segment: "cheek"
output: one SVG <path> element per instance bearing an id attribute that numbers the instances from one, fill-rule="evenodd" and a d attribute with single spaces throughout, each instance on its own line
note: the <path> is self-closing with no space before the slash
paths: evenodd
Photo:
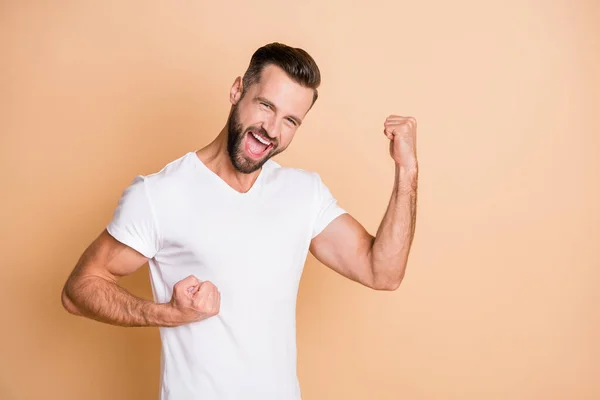
<path id="1" fill-rule="evenodd" d="M 295 134 L 295 130 L 288 128 L 284 128 L 284 129 L 281 134 L 280 139 L 280 145 L 279 143 L 280 148 L 286 148 L 292 141 Z"/>
<path id="2" fill-rule="evenodd" d="M 257 123 L 257 121 L 260 121 L 262 117 L 262 112 L 251 105 L 245 105 L 240 107 L 239 114 L 240 121 L 244 128 Z"/>

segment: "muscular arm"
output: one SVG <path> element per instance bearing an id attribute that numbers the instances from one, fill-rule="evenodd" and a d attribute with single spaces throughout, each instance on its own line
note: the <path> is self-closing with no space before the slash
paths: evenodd
<path id="1" fill-rule="evenodd" d="M 379 290 L 394 290 L 398 288 L 404 276 L 408 258 L 414 235 L 416 218 L 417 182 L 416 172 L 406 171 L 396 165 L 395 182 L 391 198 L 386 212 L 375 237 L 368 233 L 361 224 L 348 214 L 344 214 L 333 221 L 318 235 L 312 240 L 310 249 L 313 255 L 324 264 L 341 274 L 368 287 Z"/>
<path id="2" fill-rule="evenodd" d="M 378 229 L 376 239 L 369 253 L 370 264 L 374 275 L 374 281 L 381 287 L 394 289 L 398 288 L 404 277 L 410 250 L 414 236 L 416 221 L 417 189 L 417 172 L 405 171 L 396 165 L 395 182 L 392 195 L 385 215 Z"/>
<path id="3" fill-rule="evenodd" d="M 386 212 L 374 238 L 358 222 L 348 215 L 340 216 L 311 241 L 311 251 L 321 262 L 344 275 L 374 289 L 387 290 L 394 290 L 398 288 L 404 277 L 408 258 L 414 235 L 416 216 L 418 169 L 416 150 L 416 118 L 391 115 L 384 121 L 384 134 L 390 141 L 390 155 L 395 163 L 395 178 L 392 195 Z"/>
<path id="4" fill-rule="evenodd" d="M 136 297 L 117 284 L 117 280 L 121 277 L 132 273 L 146 263 L 148 259 L 138 252 L 113 238 L 105 229 L 85 251 L 82 255 L 63 288 L 62 297 L 63 306 L 71 313 L 115 325 L 131 327 L 138 326 L 175 326 L 179 323 L 174 316 L 173 308 L 168 304 L 159 304 Z"/>

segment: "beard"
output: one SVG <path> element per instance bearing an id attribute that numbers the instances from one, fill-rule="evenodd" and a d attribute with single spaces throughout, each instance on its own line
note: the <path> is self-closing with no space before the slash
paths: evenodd
<path id="1" fill-rule="evenodd" d="M 238 108 L 235 104 L 230 114 L 227 125 L 228 130 L 227 143 L 227 150 L 231 161 L 235 169 L 242 173 L 248 174 L 256 171 L 262 167 L 266 161 L 285 149 L 279 149 L 279 144 L 277 140 L 270 137 L 266 131 L 261 127 L 255 127 L 251 126 L 244 129 L 240 121 Z M 274 144 L 272 148 L 261 160 L 255 160 L 246 156 L 243 146 L 245 137 L 251 130 L 266 137 Z"/>

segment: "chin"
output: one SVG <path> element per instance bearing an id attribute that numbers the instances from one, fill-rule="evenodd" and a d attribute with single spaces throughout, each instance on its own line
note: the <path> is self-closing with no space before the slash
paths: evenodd
<path id="1" fill-rule="evenodd" d="M 232 164 L 236 170 L 242 173 L 249 174 L 254 172 L 261 168 L 264 164 L 270 157 L 269 154 L 259 160 L 252 159 L 243 155 L 238 156 L 240 157 L 236 157 L 236 161 L 232 160 Z"/>

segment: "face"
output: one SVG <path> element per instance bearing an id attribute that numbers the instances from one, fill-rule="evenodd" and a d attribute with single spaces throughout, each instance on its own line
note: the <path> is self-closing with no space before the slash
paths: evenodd
<path id="1" fill-rule="evenodd" d="M 246 89 L 242 97 L 241 78 L 237 79 L 232 88 L 231 95 L 232 107 L 228 122 L 228 138 L 227 149 L 234 168 L 243 173 L 250 173 L 259 169 L 268 159 L 285 150 L 291 142 L 295 133 L 301 124 L 312 104 L 313 98 L 313 90 L 302 86 L 290 79 L 282 69 L 273 65 L 269 65 L 263 69 L 260 81 Z"/>

